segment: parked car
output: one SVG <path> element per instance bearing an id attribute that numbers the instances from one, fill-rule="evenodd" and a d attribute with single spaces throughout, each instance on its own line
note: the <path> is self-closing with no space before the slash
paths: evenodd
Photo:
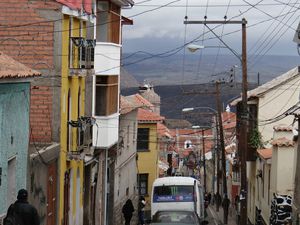
<path id="1" fill-rule="evenodd" d="M 168 211 L 157 211 L 154 215 L 151 222 L 151 225 L 204 225 L 209 223 L 207 221 L 203 221 L 201 222 L 199 218 L 195 212 L 189 211 L 183 211 L 175 210 L 177 211 L 172 210 Z"/>

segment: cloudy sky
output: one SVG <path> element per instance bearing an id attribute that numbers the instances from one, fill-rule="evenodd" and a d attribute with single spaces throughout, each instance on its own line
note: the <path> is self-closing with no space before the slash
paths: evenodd
<path id="1" fill-rule="evenodd" d="M 190 20 L 204 20 L 205 15 L 208 20 L 224 20 L 224 15 L 229 20 L 240 20 L 245 17 L 248 22 L 247 33 L 247 47 L 249 55 L 266 55 L 270 54 L 281 55 L 298 55 L 296 45 L 293 41 L 294 34 L 300 20 L 300 0 L 135 0 L 135 6 L 131 9 L 123 9 L 123 15 L 133 19 L 135 25 L 123 27 L 123 53 L 131 53 L 141 51 L 157 54 L 178 49 L 186 43 L 196 39 L 198 45 L 211 46 L 211 48 L 204 49 L 206 54 L 231 54 L 228 49 L 222 48 L 215 48 L 221 44 L 217 38 L 202 25 L 184 25 L 185 16 Z M 225 42 L 237 52 L 241 52 L 241 25 L 228 25 L 210 25 L 210 28 L 214 30 Z"/>

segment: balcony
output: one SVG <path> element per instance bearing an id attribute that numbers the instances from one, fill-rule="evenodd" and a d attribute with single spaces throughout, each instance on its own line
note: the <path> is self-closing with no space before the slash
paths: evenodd
<path id="1" fill-rule="evenodd" d="M 121 49 L 121 45 L 113 43 L 103 42 L 96 42 L 95 51 L 95 59 L 94 66 L 95 74 L 98 75 L 119 75 L 120 73 L 120 61 Z"/>
<path id="2" fill-rule="evenodd" d="M 93 71 L 94 65 L 94 48 L 96 43 L 95 40 L 86 39 L 82 37 L 72 37 L 70 38 L 69 63 L 69 76 L 84 76 L 91 75 L 95 72 Z"/>
<path id="3" fill-rule="evenodd" d="M 96 123 L 93 127 L 93 146 L 96 148 L 101 148 L 105 149 L 110 147 L 117 143 L 118 139 L 119 114 L 117 113 L 114 114 L 109 116 L 95 116 L 96 122 Z"/>

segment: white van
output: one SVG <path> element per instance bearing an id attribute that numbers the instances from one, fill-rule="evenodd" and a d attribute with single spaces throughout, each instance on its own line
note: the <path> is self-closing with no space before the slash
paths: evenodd
<path id="1" fill-rule="evenodd" d="M 151 206 L 151 219 L 157 211 L 174 210 L 178 210 L 195 211 L 196 213 L 203 222 L 204 218 L 204 198 L 202 186 L 201 186 L 199 181 L 191 177 L 183 177 L 178 176 L 174 177 L 168 177 L 158 178 L 154 181 L 152 189 Z"/>

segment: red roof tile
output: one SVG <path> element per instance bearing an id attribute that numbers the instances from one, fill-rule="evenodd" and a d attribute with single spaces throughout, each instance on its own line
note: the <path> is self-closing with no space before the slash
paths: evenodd
<path id="1" fill-rule="evenodd" d="M 140 108 L 138 110 L 138 120 L 142 122 L 162 122 L 164 118 L 164 117 L 161 116 L 153 112 L 151 112 L 147 110 Z"/>
<path id="2" fill-rule="evenodd" d="M 136 106 L 129 101 L 127 100 L 125 96 L 120 96 L 120 114 L 126 114 L 132 111 L 132 110 L 136 109 Z"/>
<path id="3" fill-rule="evenodd" d="M 295 145 L 295 142 L 284 137 L 283 137 L 281 138 L 280 138 L 273 140 L 271 144 L 274 146 L 278 146 L 280 147 L 284 146 L 287 147 L 291 147 Z"/>
<path id="4" fill-rule="evenodd" d="M 158 123 L 157 126 L 157 130 L 159 135 L 162 136 L 168 136 L 170 138 L 173 136 L 171 135 L 169 129 L 164 125 L 160 123 Z"/>
<path id="5" fill-rule="evenodd" d="M 292 131 L 293 129 L 293 127 L 292 126 L 280 125 L 276 125 L 278 126 L 275 126 L 272 128 L 276 131 Z"/>
<path id="6" fill-rule="evenodd" d="M 266 160 L 272 158 L 272 149 L 268 148 L 269 149 L 258 149 L 257 151 L 260 157 Z"/>
<path id="7" fill-rule="evenodd" d="M 35 70 L 33 70 L 21 63 L 8 56 L 1 52 L 0 53 L 0 79 L 13 78 L 27 78 L 41 75 L 41 73 Z"/>

